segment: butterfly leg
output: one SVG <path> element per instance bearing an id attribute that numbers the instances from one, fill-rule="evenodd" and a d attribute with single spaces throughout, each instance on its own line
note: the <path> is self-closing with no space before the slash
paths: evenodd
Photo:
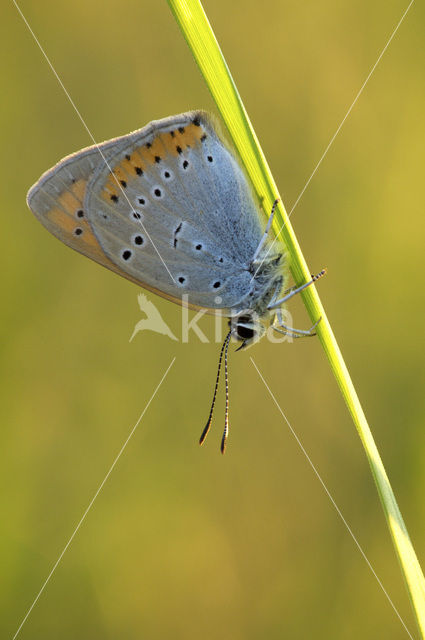
<path id="1" fill-rule="evenodd" d="M 283 291 L 282 295 L 285 296 L 293 292 L 297 294 L 299 289 L 298 285 L 294 285 Z M 280 292 L 278 288 L 270 302 L 269 309 L 271 304 L 272 306 L 276 301 L 278 296 Z M 312 279 L 314 281 L 319 278 L 318 277 L 318 276 L 311 275 Z"/>
<path id="2" fill-rule="evenodd" d="M 276 199 L 273 204 L 272 208 L 271 213 L 268 220 L 265 231 L 259 244 L 253 256 L 252 263 L 256 262 L 264 246 L 267 241 L 274 217 L 275 212 L 277 205 L 280 200 Z"/>
<path id="3" fill-rule="evenodd" d="M 268 309 L 273 309 L 279 307 L 288 300 L 306 288 L 310 286 L 317 281 L 321 277 L 326 274 L 326 269 L 324 269 L 316 275 L 311 277 L 313 278 L 306 283 L 302 285 L 291 288 L 287 294 L 282 298 L 269 304 Z"/>
<path id="4" fill-rule="evenodd" d="M 269 306 L 269 307 L 274 304 L 280 294 L 280 290 L 281 284 L 279 283 L 276 288 L 274 293 L 270 301 Z M 291 287 L 290 289 L 284 291 L 283 293 L 284 295 L 293 289 L 295 287 Z"/>
<path id="5" fill-rule="evenodd" d="M 288 336 L 292 339 L 302 338 L 305 337 L 310 337 L 308 336 L 307 336 L 296 334 L 286 330 L 283 330 L 278 327 L 272 324 L 272 328 L 277 332 L 283 335 Z M 316 335 L 314 334 L 309 334 L 312 335 Z"/>
<path id="6" fill-rule="evenodd" d="M 285 335 L 290 335 L 295 338 L 302 337 L 308 337 L 316 335 L 314 330 L 322 319 L 320 318 L 307 330 L 301 330 L 290 327 L 286 325 L 283 321 L 282 312 L 280 308 L 276 311 L 277 322 L 278 320 L 278 326 L 272 325 L 275 330 Z"/>

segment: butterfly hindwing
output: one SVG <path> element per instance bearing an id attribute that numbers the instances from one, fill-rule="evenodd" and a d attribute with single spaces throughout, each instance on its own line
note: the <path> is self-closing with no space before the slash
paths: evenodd
<path id="1" fill-rule="evenodd" d="M 93 231 L 84 208 L 87 186 L 96 169 L 108 158 L 111 147 L 116 152 L 116 144 L 121 139 L 117 139 L 88 148 L 66 157 L 41 177 L 33 186 L 28 193 L 27 200 L 28 205 L 39 221 L 55 236 L 70 247 L 136 284 L 142 284 L 146 288 L 174 302 L 181 303 L 181 299 L 174 297 L 147 285 L 120 268 L 106 256 Z"/>

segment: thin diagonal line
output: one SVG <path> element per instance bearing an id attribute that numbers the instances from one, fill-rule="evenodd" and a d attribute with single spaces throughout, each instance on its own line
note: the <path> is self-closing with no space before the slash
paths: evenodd
<path id="1" fill-rule="evenodd" d="M 336 138 L 367 84 L 384 54 L 402 23 L 414 1 L 415 0 L 411 0 L 388 40 L 370 71 L 364 82 L 334 134 L 330 140 L 326 148 L 311 174 L 297 198 L 288 215 L 288 221 L 293 212 L 320 166 Z M 284 223 L 280 228 L 257 269 L 252 279 L 254 279 L 258 271 L 269 254 L 274 244 L 280 235 L 286 223 Z"/>
<path id="2" fill-rule="evenodd" d="M 250 357 L 252 363 L 262 381 L 279 411 L 286 422 L 291 432 L 323 488 L 339 516 L 371 571 L 376 579 L 386 597 L 411 640 L 414 640 L 401 616 L 383 585 L 353 532 L 335 501 L 318 471 L 300 440 L 283 411 L 270 388 L 252 357 Z"/>
<path id="3" fill-rule="evenodd" d="M 94 495 L 84 513 L 54 565 L 33 602 L 27 612 L 16 632 L 12 640 L 16 639 L 20 631 L 40 597 L 56 569 L 81 526 L 92 506 L 106 482 L 131 438 L 165 379 L 174 363 L 176 358 L 174 357 L 162 377 L 138 419 L 114 460 L 106 475 Z"/>
<path id="4" fill-rule="evenodd" d="M 368 75 L 340 124 L 332 137 L 320 159 L 314 169 L 292 207 L 288 217 L 289 218 L 303 195 L 326 155 L 345 122 L 363 91 L 366 85 L 376 68 L 396 33 L 414 1 L 412 0 L 409 4 L 395 28 Z"/>
<path id="5" fill-rule="evenodd" d="M 81 114 L 62 81 L 49 58 L 43 48 L 17 3 L 16 0 L 12 0 L 16 8 L 23 20 L 56 78 L 80 120 L 94 144 L 124 197 L 127 201 L 131 209 L 131 211 L 135 213 L 133 206 L 118 179 L 114 173 L 102 150 L 98 144 Z M 142 220 L 139 218 L 139 222 L 144 232 L 151 243 L 158 256 L 173 282 L 176 283 L 175 279 L 168 268 L 151 237 L 143 224 Z"/>

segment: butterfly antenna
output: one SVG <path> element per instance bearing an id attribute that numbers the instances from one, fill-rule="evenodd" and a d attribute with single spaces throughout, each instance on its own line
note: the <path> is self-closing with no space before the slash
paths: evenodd
<path id="1" fill-rule="evenodd" d="M 224 351 L 230 340 L 231 334 L 230 330 L 225 339 L 221 348 L 219 359 L 216 379 L 215 386 L 209 417 L 206 425 L 200 437 L 199 444 L 202 445 L 206 437 L 211 426 L 213 413 L 215 404 L 218 387 L 220 375 L 221 367 L 222 360 Z M 227 354 L 227 348 L 226 351 Z"/>
<path id="2" fill-rule="evenodd" d="M 225 366 L 225 396 L 226 400 L 225 409 L 225 425 L 222 439 L 221 444 L 221 453 L 223 454 L 225 453 L 226 445 L 229 429 L 229 418 L 228 420 L 229 412 L 229 397 L 228 374 L 228 351 L 230 336 L 228 340 L 226 337 L 227 342 L 226 343 L 224 356 Z"/>

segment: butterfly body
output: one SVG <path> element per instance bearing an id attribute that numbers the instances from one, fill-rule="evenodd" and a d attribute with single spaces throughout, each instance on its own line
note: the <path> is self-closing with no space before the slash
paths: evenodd
<path id="1" fill-rule="evenodd" d="M 324 274 L 325 269 L 308 282 L 283 292 L 286 281 L 286 259 L 281 243 L 270 238 L 276 199 L 264 233 L 262 229 L 260 210 L 247 179 L 237 160 L 221 139 L 210 116 L 203 111 L 192 111 L 153 122 L 137 131 L 82 150 L 65 158 L 41 177 L 28 193 L 27 202 L 37 219 L 54 235 L 70 247 L 135 283 L 179 304 L 228 317 L 230 328 L 221 348 L 215 387 L 209 418 L 199 441 L 202 445 L 211 425 L 222 361 L 224 365 L 226 403 L 225 424 L 220 451 L 225 450 L 228 433 L 228 408 L 229 404 L 227 358 L 231 336 L 241 342 L 240 349 L 261 338 L 270 328 L 294 338 L 312 334 L 320 319 L 306 332 L 284 325 L 281 306 L 290 298 L 309 286 Z M 156 326 L 159 317 L 142 296 L 138 299 L 147 317 L 136 326 L 135 331 Z M 170 335 L 168 327 L 162 325 L 162 332 Z"/>

